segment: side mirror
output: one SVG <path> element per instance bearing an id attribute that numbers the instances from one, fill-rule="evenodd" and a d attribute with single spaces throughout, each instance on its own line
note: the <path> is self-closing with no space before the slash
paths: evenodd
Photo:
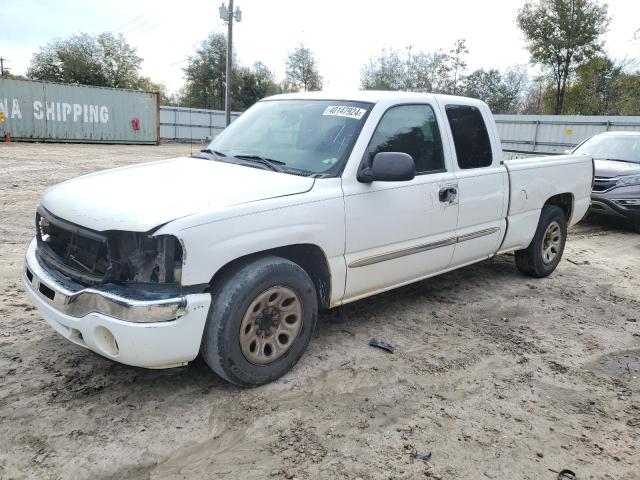
<path id="1" fill-rule="evenodd" d="M 358 181 L 365 183 L 370 183 L 374 181 L 407 181 L 412 180 L 415 176 L 415 163 L 413 158 L 409 154 L 398 152 L 379 152 L 374 157 L 371 166 L 363 168 L 358 175 Z"/>

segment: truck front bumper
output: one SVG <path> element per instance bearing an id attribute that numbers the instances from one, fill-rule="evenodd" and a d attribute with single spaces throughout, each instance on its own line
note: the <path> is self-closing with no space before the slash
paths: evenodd
<path id="1" fill-rule="evenodd" d="M 82 288 L 45 269 L 37 258 L 37 243 L 34 238 L 28 249 L 22 278 L 25 289 L 44 318 L 55 330 L 70 341 L 115 361 L 129 365 L 150 368 L 165 368 L 183 365 L 194 359 L 198 353 L 211 299 L 208 293 L 189 294 L 182 296 L 168 296 L 149 295 L 142 291 L 127 292 L 127 288 L 115 289 Z"/>

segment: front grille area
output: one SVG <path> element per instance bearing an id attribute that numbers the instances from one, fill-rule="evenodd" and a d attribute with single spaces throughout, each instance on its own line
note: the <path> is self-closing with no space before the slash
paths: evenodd
<path id="1" fill-rule="evenodd" d="M 596 177 L 594 183 L 593 191 L 600 192 L 606 191 L 614 187 L 619 179 L 615 178 L 612 178 Z"/>
<path id="2" fill-rule="evenodd" d="M 92 284 L 101 282 L 107 273 L 110 264 L 109 257 L 109 247 L 106 235 L 70 223 L 58 218 L 41 208 L 36 215 L 36 235 L 40 257 L 46 264 L 63 274 L 79 282 Z"/>

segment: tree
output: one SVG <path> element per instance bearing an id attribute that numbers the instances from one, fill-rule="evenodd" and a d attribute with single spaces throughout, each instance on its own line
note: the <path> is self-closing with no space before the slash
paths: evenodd
<path id="1" fill-rule="evenodd" d="M 140 79 L 139 69 L 143 60 L 136 54 L 136 50 L 127 43 L 122 35 L 115 36 L 108 32 L 97 35 L 81 33 L 73 35 L 66 39 L 55 39 L 43 46 L 33 56 L 27 72 L 27 77 L 39 80 L 118 88 L 133 88 Z"/>
<path id="2" fill-rule="evenodd" d="M 554 107 L 554 114 L 562 114 L 567 82 L 574 68 L 586 62 L 602 49 L 600 38 L 608 26 L 607 5 L 601 5 L 594 0 L 539 0 L 535 3 L 529 2 L 518 12 L 517 21 L 526 38 L 532 61 L 552 69 L 555 90 Z"/>
<path id="3" fill-rule="evenodd" d="M 238 101 L 239 105 L 239 109 L 243 110 L 248 108 L 256 102 L 265 97 L 281 92 L 280 86 L 276 83 L 274 73 L 265 66 L 262 62 L 255 62 L 251 68 L 243 67 L 239 68 L 240 84 L 240 88 Z"/>
<path id="4" fill-rule="evenodd" d="M 388 50 L 384 49 L 376 56 L 371 58 L 361 69 L 361 88 L 366 89 L 389 90 L 398 90 L 439 93 L 454 93 L 458 90 L 466 64 L 463 57 L 468 51 L 464 40 L 458 40 L 449 54 L 439 50 L 432 52 L 416 51 L 410 46 L 406 47 L 403 53 L 393 49 Z"/>
<path id="5" fill-rule="evenodd" d="M 640 115 L 640 71 L 632 74 L 626 74 L 619 77 L 616 82 L 616 87 L 618 90 L 619 97 L 618 102 L 618 115 Z"/>
<path id="6" fill-rule="evenodd" d="M 143 59 L 136 54 L 136 49 L 128 44 L 121 33 L 116 37 L 112 33 L 108 32 L 97 36 L 96 41 L 99 47 L 100 54 L 100 62 L 109 87 L 110 86 L 116 88 L 134 88 L 141 79 L 139 72 Z"/>
<path id="7" fill-rule="evenodd" d="M 225 105 L 225 78 L 227 45 L 226 34 L 212 32 L 200 45 L 195 54 L 189 57 L 188 66 L 184 69 L 186 82 L 182 95 L 182 104 L 191 107 L 216 109 L 223 110 Z M 237 73 L 235 68 L 232 72 L 232 85 L 237 85 L 236 79 Z"/>
<path id="8" fill-rule="evenodd" d="M 286 63 L 286 81 L 298 90 L 311 91 L 322 89 L 323 79 L 319 73 L 317 64 L 313 54 L 304 44 L 300 43 L 288 56 Z"/>
<path id="9" fill-rule="evenodd" d="M 459 90 L 459 83 L 467 65 L 464 57 L 469 51 L 466 45 L 466 39 L 458 39 L 454 44 L 453 48 L 450 50 L 448 58 L 450 65 L 450 70 L 452 74 L 451 83 L 446 89 L 454 95 L 458 94 Z"/>
<path id="10" fill-rule="evenodd" d="M 10 73 L 9 69 L 5 68 L 3 73 L 0 77 L 0 78 L 7 79 L 26 80 L 28 78 L 22 75 L 17 75 Z"/>
<path id="11" fill-rule="evenodd" d="M 148 92 L 154 92 L 159 94 L 159 99 L 160 105 L 173 105 L 177 103 L 177 98 L 173 95 L 169 94 L 166 86 L 162 83 L 157 83 L 153 81 L 148 77 L 143 76 L 138 79 L 138 81 L 133 85 L 132 89 Z"/>
<path id="12" fill-rule="evenodd" d="M 381 53 L 371 59 L 361 68 L 361 88 L 368 90 L 398 90 L 422 92 L 437 92 L 444 91 L 445 85 L 448 81 L 448 55 L 440 51 L 432 52 L 414 51 L 412 47 L 408 45 L 403 54 L 393 49 L 383 49 Z"/>
<path id="13" fill-rule="evenodd" d="M 521 69 L 513 69 L 507 70 L 504 75 L 496 69 L 478 69 L 462 79 L 461 84 L 462 95 L 480 99 L 487 103 L 490 107 L 493 113 L 516 113 L 519 108 L 526 80 L 526 73 Z"/>
<path id="14" fill-rule="evenodd" d="M 553 81 L 546 75 L 538 75 L 531 80 L 525 88 L 522 102 L 519 111 L 523 114 L 540 114 L 545 113 L 545 105 L 546 93 Z"/>
<path id="15" fill-rule="evenodd" d="M 365 90 L 389 90 L 394 91 L 407 89 L 407 74 L 406 70 L 407 66 L 406 61 L 400 58 L 399 51 L 383 49 L 381 53 L 376 57 L 370 59 L 368 63 L 363 66 L 361 70 L 361 88 Z"/>
<path id="16" fill-rule="evenodd" d="M 618 115 L 618 80 L 623 73 L 623 66 L 604 56 L 599 56 L 580 66 L 576 70 L 576 79 L 567 88 L 565 104 L 565 110 L 567 114 L 590 115 Z"/>

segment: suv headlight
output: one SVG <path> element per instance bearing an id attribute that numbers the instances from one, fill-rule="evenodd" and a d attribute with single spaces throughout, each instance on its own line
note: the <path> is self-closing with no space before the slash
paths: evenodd
<path id="1" fill-rule="evenodd" d="M 616 186 L 629 186 L 640 185 L 640 175 L 628 175 L 630 176 L 625 176 L 620 178 L 617 182 Z"/>

